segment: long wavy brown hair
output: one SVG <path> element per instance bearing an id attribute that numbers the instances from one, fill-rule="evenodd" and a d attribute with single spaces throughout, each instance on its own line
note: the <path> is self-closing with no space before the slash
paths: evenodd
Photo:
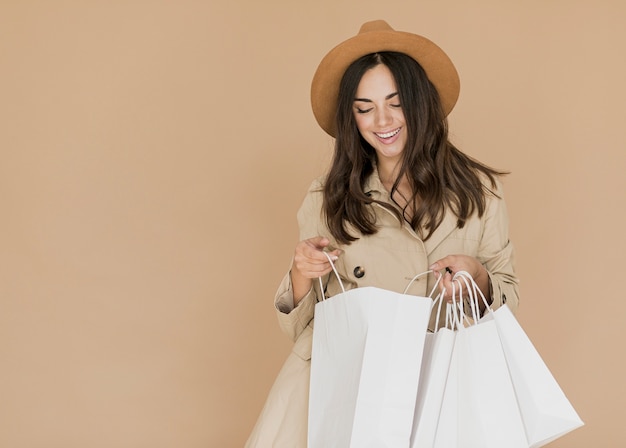
<path id="1" fill-rule="evenodd" d="M 507 173 L 489 167 L 468 156 L 459 150 L 449 141 L 447 119 L 443 111 L 438 93 L 419 64 L 409 56 L 395 52 L 378 52 L 361 57 L 349 66 L 341 79 L 336 117 L 337 131 L 333 159 L 323 190 L 323 209 L 330 232 L 339 243 L 349 244 L 360 237 L 349 232 L 351 228 L 363 236 L 377 233 L 375 214 L 370 205 L 375 202 L 388 209 L 396 215 L 399 221 L 406 220 L 423 240 L 428 239 L 441 223 L 448 207 L 456 216 L 459 229 L 475 213 L 482 216 L 486 208 L 486 194 L 495 194 L 496 177 Z M 365 182 L 375 169 L 376 152 L 361 136 L 357 128 L 353 110 L 353 105 L 359 83 L 365 72 L 381 63 L 389 68 L 395 80 L 408 134 L 397 179 L 389 193 L 393 199 L 401 179 L 407 177 L 412 194 L 403 208 L 370 198 L 364 190 Z M 491 190 L 480 178 L 486 176 L 491 186 Z"/>

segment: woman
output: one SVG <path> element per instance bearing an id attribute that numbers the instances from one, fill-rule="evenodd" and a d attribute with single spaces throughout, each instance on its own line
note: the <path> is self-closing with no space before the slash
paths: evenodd
<path id="1" fill-rule="evenodd" d="M 313 182 L 298 213 L 301 240 L 296 246 L 292 266 L 278 289 L 275 302 L 281 327 L 295 342 L 293 350 L 276 380 L 246 447 L 306 447 L 308 393 L 314 307 L 324 294 L 329 297 L 341 292 L 325 252 L 332 258 L 346 289 L 369 286 L 402 292 L 415 275 L 432 269 L 436 275 L 413 282 L 407 293 L 424 297 L 432 289 L 437 277 L 442 275 L 441 286 L 450 292 L 452 274 L 462 270 L 471 274 L 495 310 L 505 302 L 515 312 L 518 304 L 518 288 L 513 266 L 513 249 L 508 239 L 508 220 L 498 177 L 501 173 L 466 156 L 448 141 L 446 117 L 457 101 L 459 89 L 458 75 L 452 63 L 442 50 L 424 37 L 394 30 L 384 21 L 364 23 L 358 35 L 338 45 L 321 62 L 312 82 L 312 106 L 317 121 L 326 132 L 336 138 L 334 158 L 328 174 Z M 323 277 L 324 293 L 316 284 L 318 277 Z M 434 330 L 434 314 L 429 327 Z"/>

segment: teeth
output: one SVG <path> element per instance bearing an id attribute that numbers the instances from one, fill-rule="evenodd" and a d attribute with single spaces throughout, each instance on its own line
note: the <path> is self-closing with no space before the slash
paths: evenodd
<path id="1" fill-rule="evenodd" d="M 386 139 L 392 137 L 397 134 L 400 130 L 400 128 L 399 128 L 395 130 L 384 134 L 379 134 L 377 133 L 375 134 L 381 138 Z"/>

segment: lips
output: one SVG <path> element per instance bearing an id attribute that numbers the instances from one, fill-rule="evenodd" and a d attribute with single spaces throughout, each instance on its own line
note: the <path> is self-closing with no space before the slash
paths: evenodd
<path id="1" fill-rule="evenodd" d="M 400 132 L 401 128 L 398 128 L 394 130 L 386 133 L 374 133 L 376 136 L 382 139 L 388 139 L 395 136 L 396 135 Z"/>

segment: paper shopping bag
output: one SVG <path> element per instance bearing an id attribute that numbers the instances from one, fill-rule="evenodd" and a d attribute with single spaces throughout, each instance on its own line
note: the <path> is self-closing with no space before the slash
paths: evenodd
<path id="1" fill-rule="evenodd" d="M 458 372 L 458 448 L 527 448 L 528 444 L 522 419 L 506 360 L 495 323 L 495 321 L 478 323 L 458 330 L 454 348 Z"/>
<path id="2" fill-rule="evenodd" d="M 528 441 L 529 447 L 540 447 L 583 425 L 583 423 L 528 337 L 506 304 L 494 311 L 488 305 L 485 298 L 476 284 L 467 273 L 460 273 L 469 291 L 470 302 L 476 310 L 481 300 L 486 307 L 487 312 L 480 322 L 485 323 L 494 320 L 500 338 L 518 403 Z"/>
<path id="3" fill-rule="evenodd" d="M 463 304 L 474 296 L 466 297 L 472 290 L 464 286 L 459 279 L 458 286 L 459 295 L 453 290 L 455 321 L 457 331 L 434 444 L 434 448 L 524 448 L 528 446 L 523 424 L 505 357 L 495 322 L 479 322 L 477 316 L 477 307 L 472 307 L 472 320 L 465 317 Z"/>
<path id="4" fill-rule="evenodd" d="M 441 406 L 435 431 L 435 436 L 432 445 L 414 445 L 415 448 L 429 447 L 438 448 L 454 448 L 458 447 L 458 419 L 459 402 L 458 389 L 458 356 L 453 345 L 447 377 L 446 376 Z M 456 343 L 456 331 L 454 334 Z"/>
<path id="5" fill-rule="evenodd" d="M 584 424 L 569 401 L 530 340 L 508 307 L 505 305 L 486 315 L 483 320 L 495 320 L 503 347 L 513 384 L 515 389 L 530 448 L 540 447 L 560 437 Z"/>
<path id="6" fill-rule="evenodd" d="M 407 295 L 372 287 L 363 287 L 344 292 L 316 304 L 312 351 L 309 401 L 308 448 L 389 447 L 400 448 L 409 446 L 425 336 L 430 315 L 432 299 Z"/>
<path id="7" fill-rule="evenodd" d="M 427 333 L 424 346 L 424 350 L 417 394 L 413 427 L 411 439 L 411 448 L 433 447 L 435 442 L 443 402 L 446 383 L 449 375 L 456 375 L 454 371 L 450 372 L 451 361 L 456 332 L 451 328 L 443 327 L 438 329 L 439 324 L 437 320 L 435 333 Z M 439 306 L 437 313 L 438 320 L 444 298 L 438 296 Z M 448 404 L 446 411 L 451 410 Z M 456 404 L 453 405 L 456 410 Z"/>
<path id="8" fill-rule="evenodd" d="M 449 375 L 452 353 L 455 341 L 455 331 L 443 327 L 435 333 L 431 333 L 426 335 L 423 361 L 418 390 L 411 442 L 411 448 L 432 447 L 434 443 L 442 406 L 446 384 Z"/>

